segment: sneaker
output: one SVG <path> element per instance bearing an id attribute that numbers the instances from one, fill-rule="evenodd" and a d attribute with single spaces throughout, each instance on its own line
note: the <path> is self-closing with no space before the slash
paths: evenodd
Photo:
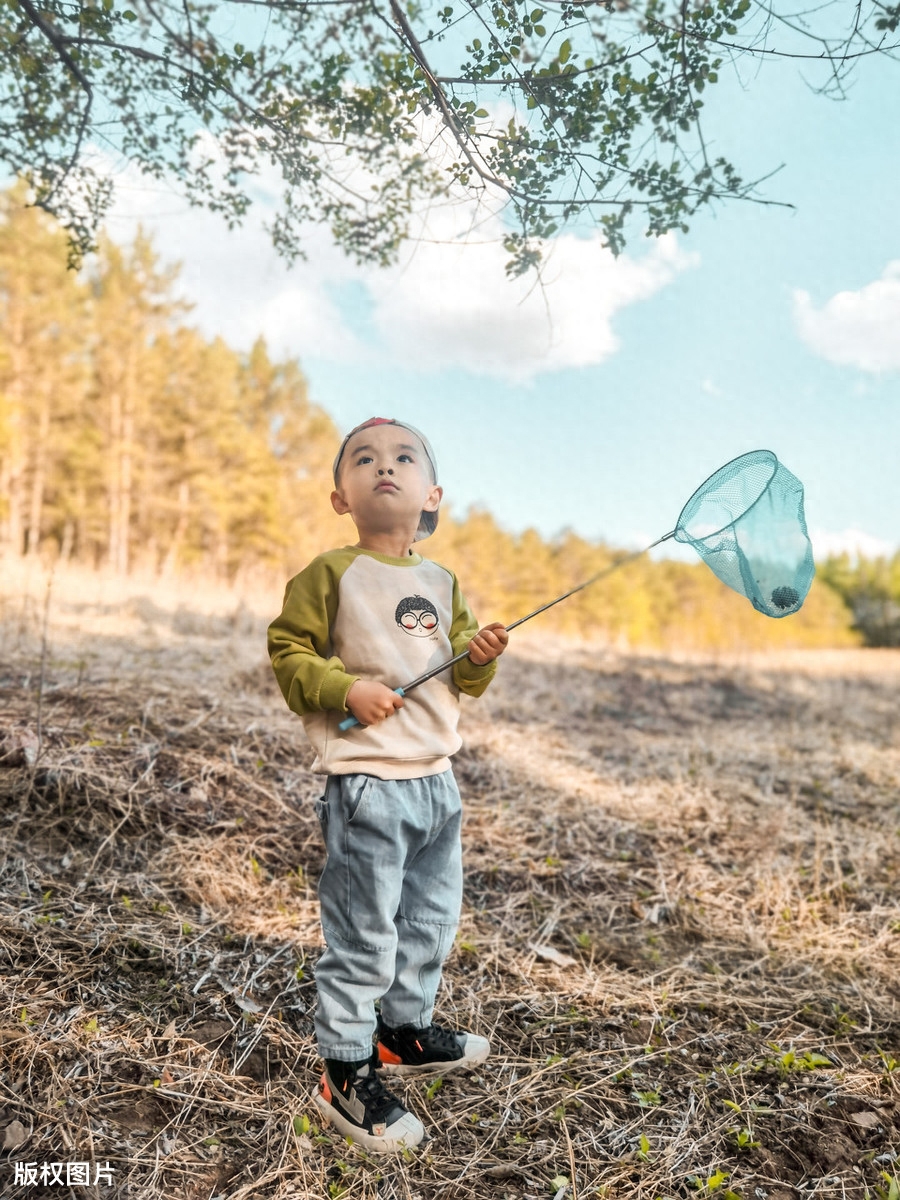
<path id="1" fill-rule="evenodd" d="M 449 1030 L 435 1024 L 420 1029 L 408 1024 L 392 1030 L 379 1018 L 377 1045 L 380 1071 L 391 1074 L 408 1074 L 450 1070 L 475 1066 L 483 1062 L 490 1054 L 490 1042 L 486 1039 L 474 1034 Z"/>
<path id="2" fill-rule="evenodd" d="M 361 1063 L 342 1063 L 329 1060 L 313 1099 L 324 1120 L 353 1142 L 375 1153 L 395 1152 L 417 1146 L 424 1136 L 424 1127 L 383 1084 L 376 1074 L 377 1057 L 374 1053 L 372 1059 Z"/>

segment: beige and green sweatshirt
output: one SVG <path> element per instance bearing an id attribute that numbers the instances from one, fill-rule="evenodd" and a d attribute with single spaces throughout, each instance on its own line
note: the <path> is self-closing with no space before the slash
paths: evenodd
<path id="1" fill-rule="evenodd" d="M 287 584 L 282 614 L 268 627 L 268 647 L 276 677 L 290 709 L 299 714 L 317 755 L 313 770 L 328 774 L 366 773 L 385 779 L 417 778 L 445 771 L 462 742 L 457 730 L 460 692 L 480 696 L 495 673 L 496 661 L 479 668 L 466 657 L 453 667 L 412 691 L 396 714 L 377 725 L 341 731 L 337 727 L 347 714 L 346 696 L 357 678 L 381 681 L 394 690 L 464 650 L 479 628 L 451 571 L 415 553 L 399 559 L 349 546 L 320 555 Z"/>

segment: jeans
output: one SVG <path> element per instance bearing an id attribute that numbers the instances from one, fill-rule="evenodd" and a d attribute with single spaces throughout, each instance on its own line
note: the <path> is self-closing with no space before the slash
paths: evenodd
<path id="1" fill-rule="evenodd" d="M 318 1000 L 315 1023 L 319 1051 L 323 1058 L 352 1062 L 369 1058 L 376 1026 L 375 1001 L 380 999 L 383 1020 L 391 1027 L 430 1025 L 443 962 L 452 946 L 459 919 L 462 891 L 460 794 L 451 769 L 440 774 L 413 779 L 385 780 L 362 774 L 329 776 L 324 796 L 316 805 L 328 856 L 319 884 L 320 913 L 326 947 L 315 969 Z"/>

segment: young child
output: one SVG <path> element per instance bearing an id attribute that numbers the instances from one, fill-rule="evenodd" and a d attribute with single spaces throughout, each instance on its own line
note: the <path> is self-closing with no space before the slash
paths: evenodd
<path id="1" fill-rule="evenodd" d="M 449 762 L 462 743 L 457 731 L 459 691 L 480 696 L 492 677 L 509 635 L 499 622 L 479 629 L 453 574 L 410 548 L 435 530 L 441 496 L 434 455 L 424 435 L 403 422 L 374 417 L 347 434 L 334 461 L 332 505 L 339 514 L 349 514 L 358 532 L 358 543 L 320 555 L 288 584 L 282 613 L 269 627 L 269 651 L 276 676 L 289 707 L 300 715 L 317 755 L 313 769 L 327 776 L 326 791 L 316 807 L 328 854 L 318 893 L 326 948 L 317 964 L 316 1036 L 326 1067 L 314 1099 L 325 1119 L 353 1141 L 372 1151 L 392 1151 L 419 1144 L 424 1127 L 383 1084 L 376 1071 L 396 1074 L 472 1066 L 485 1060 L 491 1048 L 485 1038 L 433 1024 L 433 1009 L 443 963 L 454 941 L 462 895 L 460 796 Z M 393 690 L 467 648 L 467 657 L 402 699 Z M 350 712 L 360 723 L 343 733 L 337 728 Z"/>

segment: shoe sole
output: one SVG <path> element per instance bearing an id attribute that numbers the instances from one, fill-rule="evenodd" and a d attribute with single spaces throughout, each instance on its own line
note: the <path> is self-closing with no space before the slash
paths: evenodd
<path id="1" fill-rule="evenodd" d="M 355 1144 L 374 1153 L 398 1153 L 418 1146 L 424 1136 L 424 1127 L 412 1113 L 407 1113 L 391 1127 L 392 1133 L 381 1136 L 370 1134 L 353 1123 L 335 1108 L 317 1088 L 312 1098 L 321 1115 L 324 1124 L 333 1126 L 339 1133 Z"/>
<path id="2" fill-rule="evenodd" d="M 491 1050 L 490 1044 L 486 1039 L 478 1038 L 474 1047 L 457 1060 L 434 1062 L 417 1065 L 404 1063 L 382 1043 L 378 1043 L 379 1064 L 377 1070 L 382 1074 L 401 1076 L 405 1075 L 438 1074 L 478 1066 L 488 1058 Z"/>

